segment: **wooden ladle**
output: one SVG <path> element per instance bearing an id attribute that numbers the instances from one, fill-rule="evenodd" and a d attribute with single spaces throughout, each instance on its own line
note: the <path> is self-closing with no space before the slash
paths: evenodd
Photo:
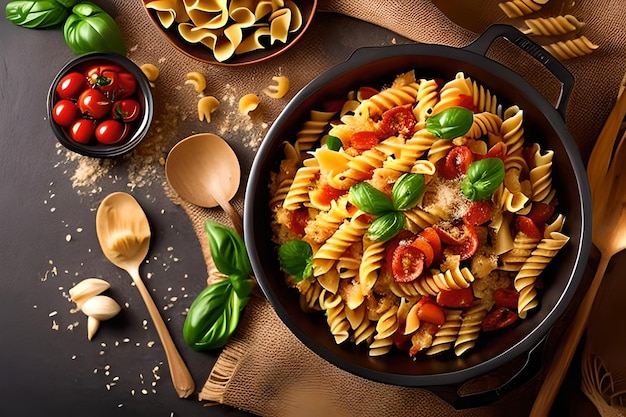
<path id="1" fill-rule="evenodd" d="M 229 202 L 234 196 L 239 188 L 241 172 L 238 158 L 228 143 L 218 136 L 210 133 L 201 133 L 185 138 L 175 145 L 170 151 L 167 158 L 165 167 L 167 180 L 171 187 L 185 200 L 200 207 L 211 208 L 219 205 L 227 214 L 236 230 L 243 236 L 243 229 L 241 216 Z"/>
<path id="2" fill-rule="evenodd" d="M 596 142 L 587 167 L 587 171 L 590 184 L 592 201 L 592 241 L 601 253 L 601 258 L 595 275 L 582 301 L 578 306 L 575 317 L 571 321 L 548 368 L 546 376 L 531 411 L 530 417 L 547 416 L 576 350 L 585 328 L 595 299 L 609 262 L 612 256 L 626 248 L 626 163 L 626 135 L 622 136 L 617 146 L 615 144 L 626 110 L 626 96 L 621 88 L 617 101 L 606 122 Z"/>
<path id="3" fill-rule="evenodd" d="M 109 194 L 101 203 L 96 214 L 96 230 L 99 243 L 106 258 L 118 267 L 127 271 L 140 293 L 159 336 L 166 354 L 173 385 L 180 398 L 186 398 L 194 391 L 195 385 L 192 377 L 176 347 L 158 310 L 139 274 L 139 267 L 147 255 L 151 237 L 151 233 L 147 217 L 139 204 L 131 195 L 121 192 Z"/>

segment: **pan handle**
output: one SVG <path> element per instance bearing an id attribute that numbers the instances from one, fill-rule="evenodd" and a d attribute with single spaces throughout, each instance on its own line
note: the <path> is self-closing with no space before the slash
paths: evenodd
<path id="1" fill-rule="evenodd" d="M 476 408 L 491 405 L 502 398 L 507 394 L 530 380 L 537 375 L 538 375 L 541 369 L 544 350 L 547 337 L 546 335 L 537 344 L 526 353 L 521 366 L 515 373 L 499 386 L 482 391 L 465 394 L 461 393 L 463 385 L 455 389 L 453 393 L 447 392 L 447 398 L 439 393 L 435 390 L 432 391 L 438 395 L 458 410 L 472 408 Z M 471 380 L 465 383 L 471 383 Z"/>
<path id="2" fill-rule="evenodd" d="M 574 79 L 572 75 L 560 61 L 550 54 L 542 47 L 530 39 L 524 34 L 514 27 L 506 24 L 495 24 L 490 26 L 474 41 L 463 49 L 480 55 L 485 56 L 489 48 L 497 38 L 503 37 L 526 52 L 538 61 L 560 81 L 562 85 L 560 94 L 555 108 L 565 120 L 565 111 L 574 83 Z"/>

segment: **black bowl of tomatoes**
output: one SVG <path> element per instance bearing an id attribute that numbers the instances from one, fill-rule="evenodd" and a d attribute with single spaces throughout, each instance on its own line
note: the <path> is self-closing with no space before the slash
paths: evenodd
<path id="1" fill-rule="evenodd" d="M 139 67 L 127 58 L 120 55 L 103 53 L 89 53 L 78 57 L 67 63 L 58 73 L 51 84 L 48 94 L 48 115 L 52 129 L 60 143 L 68 149 L 86 156 L 100 158 L 111 158 L 123 155 L 130 151 L 140 143 L 147 133 L 153 117 L 153 98 L 149 82 Z"/>

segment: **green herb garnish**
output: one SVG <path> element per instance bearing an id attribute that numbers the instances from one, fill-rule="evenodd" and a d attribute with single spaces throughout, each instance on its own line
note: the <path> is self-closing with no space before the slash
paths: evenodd
<path id="1" fill-rule="evenodd" d="M 442 139 L 453 139 L 461 136 L 467 133 L 470 129 L 473 123 L 473 113 L 472 111 L 462 107 L 452 107 L 444 110 L 427 119 L 425 129 L 435 136 Z"/>
<path id="2" fill-rule="evenodd" d="M 498 158 L 488 158 L 476 161 L 469 165 L 466 176 L 461 183 L 461 189 L 466 198 L 472 201 L 485 200 L 489 199 L 504 179 L 505 173 L 504 164 L 502 160 Z"/>
<path id="3" fill-rule="evenodd" d="M 195 350 L 215 349 L 224 346 L 237 327 L 243 310 L 248 301 L 255 282 L 250 278 L 252 270 L 244 243 L 240 236 L 232 229 L 211 220 L 207 220 L 205 226 L 214 263 L 218 271 L 226 276 L 225 279 L 209 285 L 198 295 L 191 305 L 183 326 L 183 336 L 186 343 Z"/>
<path id="4" fill-rule="evenodd" d="M 292 240 L 281 245 L 279 249 L 279 257 L 281 266 L 287 273 L 295 278 L 296 282 L 302 281 L 310 277 L 313 273 L 312 260 L 313 254 L 311 246 L 307 242 L 296 240 Z"/>
<path id="5" fill-rule="evenodd" d="M 368 233 L 371 238 L 377 241 L 385 241 L 390 239 L 402 230 L 404 226 L 404 216 L 401 211 L 413 208 L 420 200 L 424 192 L 425 182 L 422 174 L 403 174 L 393 186 L 391 198 L 368 183 L 362 182 L 350 188 L 349 195 L 350 202 L 364 212 L 377 216 L 369 226 Z"/>

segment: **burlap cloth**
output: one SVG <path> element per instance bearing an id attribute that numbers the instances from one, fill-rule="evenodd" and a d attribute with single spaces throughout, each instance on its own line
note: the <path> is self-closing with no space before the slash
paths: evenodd
<path id="1" fill-rule="evenodd" d="M 382 2 L 378 0 L 320 0 L 318 9 L 335 13 L 318 12 L 309 30 L 298 44 L 286 53 L 270 61 L 249 67 L 221 67 L 200 63 L 180 53 L 168 44 L 149 20 L 139 0 L 114 0 L 105 7 L 117 20 L 125 36 L 129 50 L 128 57 L 138 64 L 154 63 L 161 71 L 154 90 L 156 104 L 155 119 L 145 146 L 137 152 L 156 152 L 154 160 L 166 156 L 167 150 L 180 139 L 197 132 L 211 132 L 222 136 L 232 145 L 241 160 L 242 186 L 233 203 L 240 212 L 243 205 L 243 192 L 253 156 L 269 126 L 291 97 L 312 79 L 333 65 L 347 59 L 353 47 L 372 46 L 364 21 L 390 30 L 397 34 L 386 38 L 385 44 L 414 41 L 463 47 L 476 38 L 476 34 L 455 24 L 428 0 L 398 0 Z M 527 415 L 537 383 L 529 383 L 489 407 L 457 411 L 428 390 L 390 386 L 365 380 L 338 369 L 318 357 L 301 344 L 282 323 L 262 296 L 256 295 L 250 303 L 239 329 L 221 354 L 199 395 L 201 400 L 226 404 L 263 416 L 458 416 L 474 416 Z M 595 0 L 568 2 L 553 0 L 551 8 L 536 15 L 571 13 L 586 23 L 582 33 L 601 47 L 589 56 L 566 61 L 566 65 L 575 77 L 575 85 L 567 113 L 567 127 L 578 144 L 585 161 L 616 96 L 626 63 L 625 8 L 618 2 Z M 494 45 L 494 57 L 525 75 L 548 99 L 554 99 L 556 87 L 527 56 Z M 211 274 L 212 266 L 203 225 L 207 218 L 229 223 L 220 210 L 195 207 L 179 199 L 163 182 L 169 196 L 185 210 L 191 220 L 207 262 L 207 274 Z M 497 6 L 497 1 L 467 2 L 463 0 L 448 0 L 446 6 L 473 7 L 466 18 L 474 26 L 497 22 L 523 26 L 521 19 L 509 19 Z M 199 121 L 196 108 L 198 96 L 184 81 L 188 70 L 205 73 L 208 83 L 204 94 L 215 96 L 222 103 L 209 124 Z M 278 100 L 264 96 L 261 92 L 274 75 L 287 75 L 291 82 L 291 90 L 285 98 Z M 260 107 L 250 118 L 237 114 L 237 100 L 246 93 L 257 93 L 261 98 Z"/>

